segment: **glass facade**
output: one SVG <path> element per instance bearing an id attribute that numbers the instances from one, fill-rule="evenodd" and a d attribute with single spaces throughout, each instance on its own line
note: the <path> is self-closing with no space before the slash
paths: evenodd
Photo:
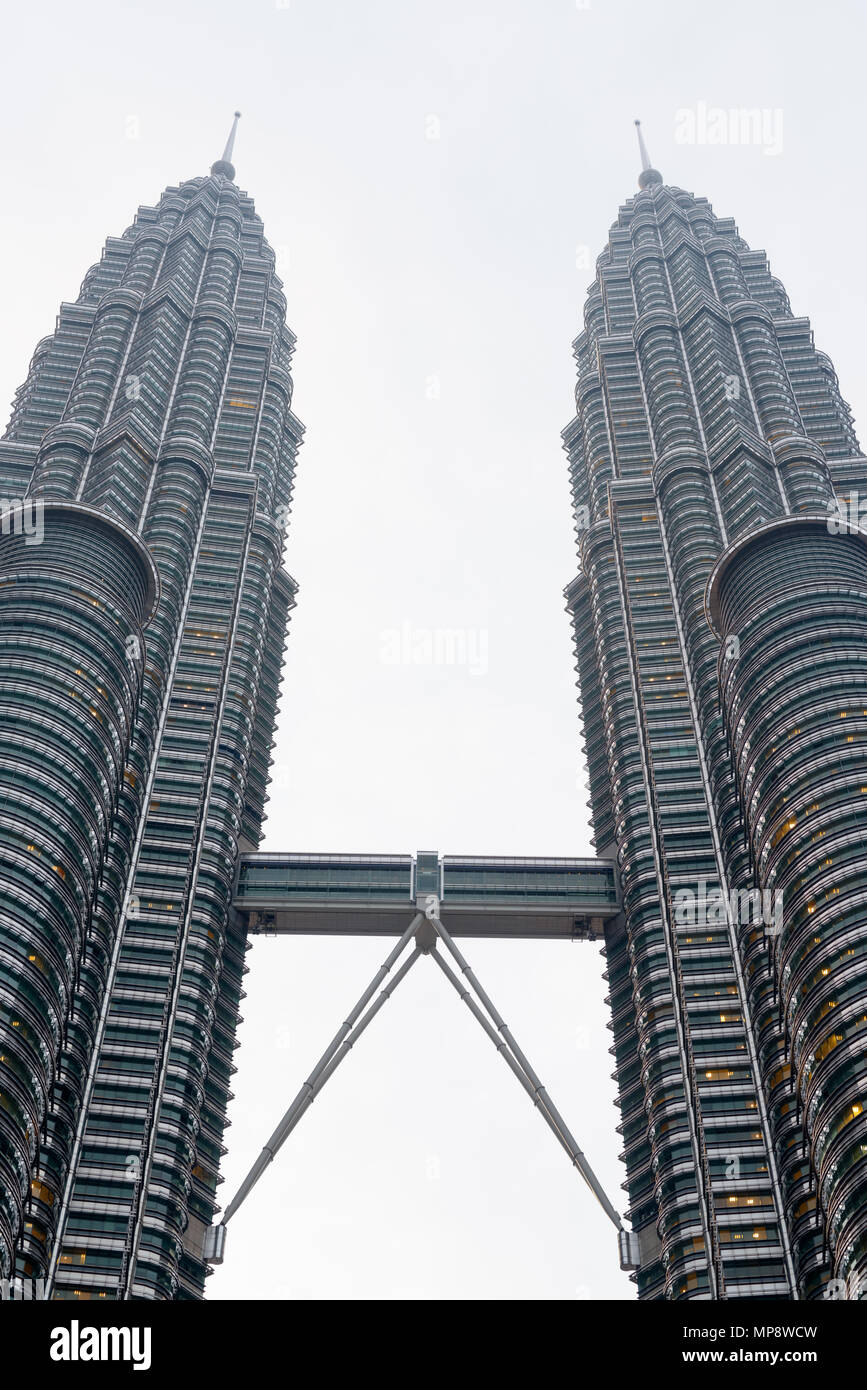
<path id="1" fill-rule="evenodd" d="M 291 411 L 293 337 L 285 322 L 285 300 L 261 221 L 225 159 L 206 176 L 167 189 L 155 207 L 143 207 L 121 238 L 110 238 L 74 304 L 62 305 L 55 333 L 38 345 L 0 448 L 0 495 L 44 507 L 43 544 L 0 536 L 0 838 L 0 1275 L 49 1278 L 54 1299 L 202 1298 L 206 1273 L 201 1242 L 215 1212 L 247 943 L 231 902 L 238 856 L 260 842 L 286 625 L 296 586 L 282 567 L 284 532 L 302 427 Z"/>
<path id="2" fill-rule="evenodd" d="M 808 321 L 795 316 L 763 253 L 749 250 L 732 221 L 645 168 L 638 195 L 622 206 L 587 297 L 584 330 L 576 340 L 576 416 L 564 432 L 579 540 L 580 574 L 565 592 L 574 627 L 596 848 L 620 872 L 624 914 L 606 928 L 611 1017 L 629 1210 L 643 1253 L 636 1279 L 640 1298 L 806 1298 L 822 1296 L 828 1279 L 863 1275 L 867 1261 L 867 1129 L 863 1116 L 867 1053 L 858 1035 L 867 1018 L 867 976 L 859 959 L 866 910 L 858 858 L 867 825 L 867 744 L 864 740 L 867 558 L 863 536 L 834 534 L 828 517 L 867 485 L 867 467 L 829 360 L 814 345 Z"/>
<path id="3" fill-rule="evenodd" d="M 618 899 L 613 866 L 593 860 L 479 858 L 420 854 L 414 860 L 409 856 L 324 855 L 286 855 L 265 853 L 241 858 L 234 902 L 239 911 L 249 912 L 262 902 L 277 907 L 295 902 L 329 905 L 332 900 L 352 902 L 374 899 L 410 909 L 416 897 L 425 892 L 441 895 L 444 906 L 478 904 L 483 908 L 512 904 L 542 909 L 553 902 L 581 911 L 588 910 L 609 915 L 617 910 Z"/>
<path id="4" fill-rule="evenodd" d="M 226 157 L 208 175 L 169 189 L 105 250 L 34 355 L 0 448 L 0 496 L 37 509 L 44 535 L 0 532 L 0 1275 L 46 1278 L 54 1299 L 201 1299 L 207 1274 L 202 1238 L 215 1217 L 250 918 L 257 907 L 377 905 L 401 913 L 424 888 L 469 917 L 538 915 L 533 931 L 604 935 L 630 1221 L 640 1240 L 640 1298 L 815 1298 L 833 1277 L 867 1291 L 867 905 L 863 847 L 867 822 L 867 544 L 853 517 L 867 472 L 833 369 L 766 264 L 708 204 L 647 170 L 609 233 L 576 342 L 576 416 L 564 432 L 579 536 L 580 573 L 565 593 L 574 628 L 597 860 L 259 855 L 285 634 L 297 587 L 281 563 L 301 425 L 291 410 L 293 336 L 264 228 Z"/>

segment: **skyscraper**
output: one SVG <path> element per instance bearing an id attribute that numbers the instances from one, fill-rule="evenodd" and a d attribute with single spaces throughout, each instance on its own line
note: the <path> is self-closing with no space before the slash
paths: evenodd
<path id="1" fill-rule="evenodd" d="M 704 200 L 665 184 L 643 151 L 639 194 L 622 207 L 590 290 L 577 356 L 576 417 L 566 430 L 582 568 L 566 595 L 573 614 L 596 847 L 620 879 L 582 862 L 446 860 L 444 910 L 460 910 L 455 873 L 492 921 L 510 877 L 561 872 L 595 881 L 589 935 L 604 929 L 630 1213 L 641 1254 L 636 1279 L 641 1298 L 821 1298 L 836 1281 L 856 1297 L 867 1293 L 867 892 L 867 535 L 859 526 L 867 469 L 833 371 L 766 264 Z M 371 866 L 248 857 L 234 907 L 235 866 L 260 840 L 284 638 L 296 587 L 282 566 L 283 535 L 302 427 L 291 411 L 291 336 L 273 258 L 251 200 L 234 185 L 233 132 L 207 177 L 170 188 L 106 249 L 35 354 L 0 449 L 0 1276 L 42 1279 L 55 1299 L 201 1298 L 206 1272 L 204 1237 L 215 1213 L 250 916 L 299 884 L 309 912 L 313 880 L 344 875 L 350 916 Z M 412 875 L 394 859 L 387 907 L 412 902 Z"/>
<path id="2" fill-rule="evenodd" d="M 573 618 L 596 851 L 619 866 L 624 916 L 606 931 L 610 1003 L 630 1215 L 641 1240 L 640 1298 L 810 1298 L 827 1294 L 830 1277 L 863 1298 L 867 1243 L 867 537 L 858 527 L 859 495 L 867 498 L 867 468 L 831 363 L 814 345 L 808 320 L 795 316 L 763 253 L 749 250 L 731 219 L 716 216 L 706 200 L 666 184 L 650 163 L 639 132 L 643 164 L 638 195 L 624 203 L 600 258 L 577 342 L 576 417 L 564 432 L 579 536 L 580 574 L 565 592 Z"/>
<path id="3" fill-rule="evenodd" d="M 293 336 L 285 324 L 285 298 L 254 202 L 236 186 L 232 155 L 237 116 L 225 153 L 207 175 L 167 189 L 155 207 L 143 207 L 121 238 L 110 238 L 75 302 L 62 305 L 55 333 L 38 345 L 0 449 L 0 909 L 0 1275 L 48 1279 L 55 1298 L 196 1298 L 204 1291 L 201 1234 L 213 1217 L 247 940 L 229 910 L 237 855 L 259 843 L 284 641 L 295 585 L 280 563 L 301 426 L 291 410 Z"/>

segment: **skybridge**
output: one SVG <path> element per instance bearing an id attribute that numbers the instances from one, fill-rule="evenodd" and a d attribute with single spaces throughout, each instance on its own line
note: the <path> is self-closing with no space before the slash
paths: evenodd
<path id="1" fill-rule="evenodd" d="M 617 879 L 613 864 L 591 859 L 440 856 L 436 851 L 405 855 L 247 854 L 240 860 L 233 905 L 251 934 L 393 936 L 399 939 L 298 1092 L 218 1222 L 205 1230 L 202 1257 L 211 1265 L 223 1262 L 228 1224 L 338 1066 L 417 961 L 431 959 L 492 1042 L 617 1230 L 621 1267 L 631 1271 L 639 1266 L 638 1236 L 625 1227 L 578 1144 L 510 1030 L 456 944 L 455 938 L 589 940 L 602 938 L 606 922 L 620 912 Z"/>
<path id="2" fill-rule="evenodd" d="M 233 906 L 246 917 L 250 933 L 400 936 L 420 894 L 433 892 L 448 917 L 452 938 L 601 939 L 606 921 L 620 910 L 614 865 L 594 859 L 439 856 L 435 851 L 409 855 L 251 854 L 241 857 Z"/>

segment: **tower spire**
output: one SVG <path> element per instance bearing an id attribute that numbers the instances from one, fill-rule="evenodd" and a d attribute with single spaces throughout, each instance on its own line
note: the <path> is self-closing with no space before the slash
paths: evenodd
<path id="1" fill-rule="evenodd" d="M 231 161 L 233 152 L 238 123 L 241 113 L 235 110 L 233 122 L 222 157 L 211 166 L 211 175 L 222 175 L 232 181 L 235 177 L 235 169 Z"/>
<path id="2" fill-rule="evenodd" d="M 661 175 L 651 164 L 650 159 L 642 133 L 640 120 L 636 119 L 634 123 L 636 128 L 642 165 L 642 170 L 638 180 L 640 190 L 651 184 L 661 184 L 663 180 Z"/>

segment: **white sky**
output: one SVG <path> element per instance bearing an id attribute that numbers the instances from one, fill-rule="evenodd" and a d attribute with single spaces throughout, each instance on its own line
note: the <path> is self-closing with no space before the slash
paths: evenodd
<path id="1" fill-rule="evenodd" d="M 3 79 L 5 120 L 0 401 L 10 401 L 34 349 L 101 250 L 166 185 L 203 173 L 220 153 L 234 108 L 243 110 L 235 156 L 239 184 L 254 196 L 287 289 L 289 323 L 297 333 L 295 408 L 306 425 L 286 564 L 302 586 L 290 636 L 266 849 L 286 850 L 586 855 L 589 851 L 570 633 L 560 591 L 576 570 L 562 430 L 574 410 L 571 351 L 594 261 L 639 169 L 632 119 L 641 115 L 654 163 L 669 181 L 707 196 L 770 261 L 834 362 L 857 419 L 864 420 L 863 8 L 857 3 L 763 0 L 697 8 L 693 0 L 438 0 L 218 0 L 144 4 L 52 1 L 7 15 Z M 615 1234 L 512 1076 L 431 963 L 421 962 L 359 1043 L 229 1228 L 228 1261 L 209 1281 L 209 1297 L 630 1298 L 635 1291 L 617 1267 Z M 383 941 L 259 939 L 252 948 L 222 1195 L 225 1203 L 389 946 Z M 623 1206 L 601 956 L 591 945 L 467 942 L 466 952 L 618 1206 Z M 783 152 L 767 157 L 760 147 L 677 142 L 677 112 L 701 104 L 782 112 Z M 459 628 L 488 655 L 476 668 L 383 662 L 385 633 Z"/>

